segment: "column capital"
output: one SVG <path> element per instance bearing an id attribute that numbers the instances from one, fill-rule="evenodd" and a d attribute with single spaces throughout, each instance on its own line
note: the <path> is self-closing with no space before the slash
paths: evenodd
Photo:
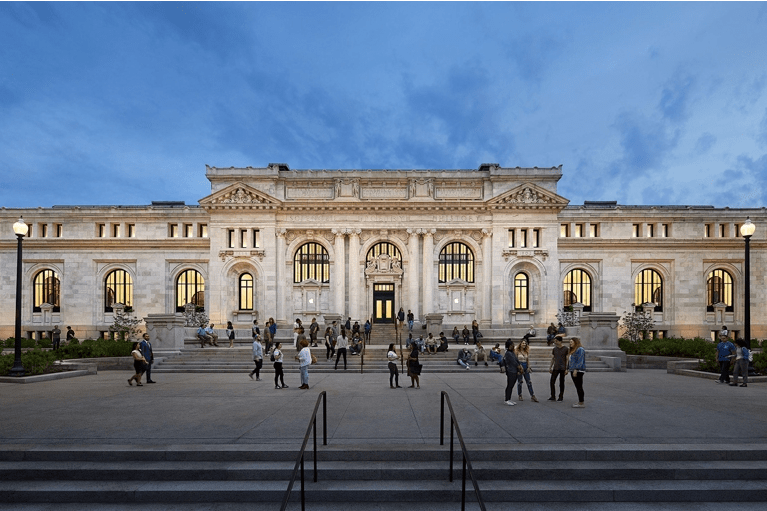
<path id="1" fill-rule="evenodd" d="M 346 232 L 345 233 L 346 229 L 340 228 L 335 228 L 331 229 L 331 231 L 336 237 L 337 238 L 345 236 Z"/>
<path id="2" fill-rule="evenodd" d="M 287 229 L 285 228 L 277 228 L 275 232 L 275 236 L 279 238 L 282 237 L 284 238 L 287 234 Z"/>
<path id="3" fill-rule="evenodd" d="M 419 235 L 420 231 L 420 229 L 409 228 L 408 227 L 407 232 L 410 237 L 415 237 Z"/>
<path id="4" fill-rule="evenodd" d="M 488 238 L 492 237 L 493 234 L 491 230 L 489 229 L 483 228 L 481 231 L 482 237 L 484 238 Z"/>

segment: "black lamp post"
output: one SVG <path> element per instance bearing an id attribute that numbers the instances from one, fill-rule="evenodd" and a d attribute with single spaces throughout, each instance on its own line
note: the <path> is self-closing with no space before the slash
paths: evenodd
<path id="1" fill-rule="evenodd" d="M 18 239 L 17 252 L 16 294 L 15 329 L 15 357 L 14 364 L 10 373 L 11 376 L 24 376 L 25 372 L 21 360 L 21 326 L 22 282 L 22 239 L 28 232 L 28 227 L 24 222 L 22 217 L 13 226 L 13 230 Z"/>
<path id="2" fill-rule="evenodd" d="M 750 239 L 755 231 L 755 227 L 748 216 L 746 222 L 740 227 L 740 231 L 745 240 L 745 284 L 744 288 L 745 292 L 744 303 L 745 307 L 744 316 L 744 331 L 745 329 L 744 339 L 748 349 L 750 350 L 751 346 L 750 315 Z"/>

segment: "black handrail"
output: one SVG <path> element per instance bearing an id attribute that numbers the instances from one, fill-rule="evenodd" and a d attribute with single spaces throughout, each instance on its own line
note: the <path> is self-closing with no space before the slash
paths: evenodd
<path id="1" fill-rule="evenodd" d="M 314 482 L 317 482 L 317 438 L 316 417 L 321 399 L 323 404 L 323 445 L 327 445 L 327 416 L 326 391 L 322 391 L 318 396 L 301 449 L 299 454 L 280 509 L 282 511 L 286 511 L 290 499 L 291 493 L 299 468 L 301 475 L 301 510 L 305 510 L 304 459 L 304 456 L 310 433 L 314 430 L 314 454 L 313 458 L 314 468 Z"/>
<path id="2" fill-rule="evenodd" d="M 461 510 L 465 511 L 466 491 L 466 478 L 467 468 L 473 485 L 477 501 L 482 511 L 486 511 L 482 496 L 469 459 L 467 449 L 458 425 L 449 396 L 445 391 L 441 391 L 441 409 L 440 432 L 440 445 L 444 445 L 444 410 L 445 400 L 447 400 L 451 420 L 450 441 L 450 458 L 449 481 L 453 482 L 453 443 L 453 429 L 457 434 L 463 455 L 462 478 L 462 505 Z"/>

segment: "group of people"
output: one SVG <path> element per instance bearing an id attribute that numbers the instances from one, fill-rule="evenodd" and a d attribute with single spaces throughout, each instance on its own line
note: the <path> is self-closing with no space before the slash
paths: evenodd
<path id="1" fill-rule="evenodd" d="M 53 329 L 50 334 L 52 344 L 52 348 L 54 351 L 60 349 L 61 339 L 61 331 L 58 325 L 54 325 Z M 66 339 L 67 344 L 71 342 L 75 337 L 75 333 L 71 326 L 67 326 Z"/>
<path id="2" fill-rule="evenodd" d="M 554 340 L 555 346 L 552 351 L 552 356 L 549 371 L 551 375 L 550 381 L 551 401 L 564 401 L 565 374 L 569 372 L 577 392 L 578 402 L 573 404 L 573 408 L 585 408 L 585 398 L 583 388 L 583 377 L 585 370 L 585 352 L 578 337 L 572 337 L 569 344 L 569 349 L 563 346 L 563 340 L 561 336 L 556 336 Z M 518 401 L 523 401 L 522 388 L 523 379 L 526 384 L 532 402 L 538 402 L 530 378 L 531 368 L 528 342 L 524 338 L 515 348 L 513 340 L 508 339 L 505 346 L 506 351 L 501 362 L 502 368 L 506 371 L 507 383 L 505 391 L 505 404 L 513 407 L 516 403 L 511 399 L 515 382 L 517 386 Z M 559 397 L 555 397 L 555 386 L 557 378 L 559 378 Z"/>
<path id="3" fill-rule="evenodd" d="M 752 357 L 751 353 L 747 346 L 746 342 L 740 338 L 736 339 L 734 345 L 729 339 L 729 331 L 725 325 L 719 333 L 719 342 L 717 345 L 717 357 L 720 367 L 720 376 L 716 383 L 720 384 L 725 383 L 731 386 L 738 386 L 739 375 L 743 377 L 743 383 L 739 385 L 741 387 L 748 387 L 748 368 L 749 362 Z M 731 383 L 729 374 L 731 364 L 733 367 L 732 372 L 734 381 Z"/>
<path id="4" fill-rule="evenodd" d="M 414 345 L 421 353 L 434 354 L 438 352 L 448 352 L 448 342 L 443 332 L 439 332 L 439 344 L 437 339 L 433 337 L 432 333 L 427 334 L 427 339 L 424 340 L 423 335 L 419 335 L 418 339 L 414 339 L 412 333 L 409 333 L 408 338 L 406 341 L 406 348 L 410 349 Z"/>

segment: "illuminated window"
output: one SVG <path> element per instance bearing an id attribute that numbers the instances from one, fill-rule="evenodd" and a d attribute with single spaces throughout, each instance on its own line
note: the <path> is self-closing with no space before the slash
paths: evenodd
<path id="1" fill-rule="evenodd" d="M 654 224 L 648 224 L 647 227 L 647 237 L 654 237 L 655 232 L 654 231 Z"/>
<path id="2" fill-rule="evenodd" d="M 592 237 L 598 237 L 599 233 L 598 224 L 590 224 L 589 227 L 589 236 Z"/>
<path id="3" fill-rule="evenodd" d="M 633 224 L 632 227 L 632 237 L 640 237 L 640 225 L 638 224 Z"/>
<path id="4" fill-rule="evenodd" d="M 169 237 L 176 238 L 179 236 L 178 228 L 178 224 L 169 224 Z"/>
<path id="5" fill-rule="evenodd" d="M 248 248 L 247 237 L 247 232 L 249 232 L 245 229 L 241 229 L 240 232 L 240 248 Z"/>
<path id="6" fill-rule="evenodd" d="M 106 228 L 105 224 L 97 224 L 97 237 L 102 238 L 106 237 Z"/>
<path id="7" fill-rule="evenodd" d="M 734 310 L 733 303 L 733 283 L 732 276 L 726 270 L 716 269 L 708 274 L 707 283 L 707 311 L 714 312 L 714 304 L 723 302 L 726 306 L 726 311 L 731 312 Z"/>
<path id="8" fill-rule="evenodd" d="M 205 305 L 205 299 L 204 295 L 205 287 L 204 280 L 201 274 L 195 270 L 189 269 L 182 272 L 177 279 L 176 284 L 176 312 L 184 312 L 184 306 L 188 303 L 192 303 L 203 310 Z"/>
<path id="9" fill-rule="evenodd" d="M 254 229 L 252 230 L 253 248 L 259 248 L 261 245 L 260 230 L 258 229 Z"/>
<path id="10" fill-rule="evenodd" d="M 39 226 L 40 237 L 48 237 L 48 225 L 43 223 L 42 222 Z"/>
<path id="11" fill-rule="evenodd" d="M 208 236 L 208 231 L 207 224 L 199 224 L 199 237 L 203 238 L 207 238 Z"/>
<path id="12" fill-rule="evenodd" d="M 537 249 L 540 245 L 540 229 L 533 229 L 532 232 L 532 247 Z"/>
<path id="13" fill-rule="evenodd" d="M 560 237 L 569 237 L 569 224 L 561 224 L 560 229 Z"/>
<path id="14" fill-rule="evenodd" d="M 228 247 L 230 248 L 234 248 L 236 243 L 235 236 L 235 230 L 230 228 L 227 232 L 227 237 Z"/>
<path id="15" fill-rule="evenodd" d="M 661 275 L 656 271 L 652 269 L 645 269 L 638 274 L 635 281 L 635 305 L 639 305 L 650 302 L 655 304 L 655 311 L 663 311 L 663 285 Z"/>
<path id="16" fill-rule="evenodd" d="M 133 287 L 132 278 L 130 274 L 123 269 L 111 271 L 106 277 L 104 283 L 105 312 L 113 312 L 113 304 L 118 303 L 122 304 L 128 307 L 132 307 L 132 295 Z"/>
<path id="17" fill-rule="evenodd" d="M 508 246 L 512 248 L 515 247 L 515 232 L 513 229 L 509 229 L 508 232 Z"/>
<path id="18" fill-rule="evenodd" d="M 63 228 L 62 224 L 55 224 L 55 237 L 59 238 L 63 236 Z"/>
<path id="19" fill-rule="evenodd" d="M 519 247 L 522 248 L 527 248 L 527 236 L 528 232 L 527 229 L 521 229 L 520 232 L 519 243 Z"/>
<path id="20" fill-rule="evenodd" d="M 446 244 L 441 251 L 439 257 L 439 283 L 443 283 L 448 282 L 454 279 L 461 279 L 471 283 L 474 283 L 474 260 L 473 253 L 468 246 L 460 242 L 453 242 Z"/>
<path id="21" fill-rule="evenodd" d="M 514 310 L 529 310 L 529 279 L 526 273 L 518 273 L 514 278 Z"/>
<path id="22" fill-rule="evenodd" d="M 41 305 L 47 303 L 53 305 L 53 312 L 60 312 L 60 282 L 57 273 L 49 269 L 38 272 L 34 279 L 33 290 L 33 312 L 41 312 Z"/>
<path id="23" fill-rule="evenodd" d="M 711 237 L 712 231 L 712 225 L 710 224 L 705 224 L 704 235 L 707 238 Z"/>
<path id="24" fill-rule="evenodd" d="M 127 237 L 131 238 L 135 238 L 136 235 L 135 230 L 135 224 L 127 224 Z"/>
<path id="25" fill-rule="evenodd" d="M 253 277 L 248 273 L 244 273 L 239 278 L 239 310 L 253 310 Z"/>
<path id="26" fill-rule="evenodd" d="M 310 242 L 303 245 L 296 251 L 294 259 L 294 283 L 299 283 L 308 279 L 314 279 L 323 283 L 330 283 L 329 270 L 329 255 L 325 247 L 318 243 L 314 242 Z"/>
<path id="27" fill-rule="evenodd" d="M 401 261 L 401 255 L 399 250 L 397 246 L 389 242 L 379 242 L 371 247 L 368 251 L 366 257 L 366 262 L 367 262 L 376 258 L 382 254 L 386 254 L 393 258 Z"/>
<path id="28" fill-rule="evenodd" d="M 189 237 L 194 237 L 193 230 L 193 224 L 184 224 L 184 237 L 190 238 Z"/>
<path id="29" fill-rule="evenodd" d="M 660 235 L 662 237 L 669 237 L 669 224 L 661 224 Z"/>
<path id="30" fill-rule="evenodd" d="M 564 289 L 564 305 L 569 306 L 575 303 L 582 303 L 584 306 L 584 311 L 589 312 L 592 310 L 591 306 L 592 290 L 591 277 L 586 271 L 579 269 L 572 269 L 566 276 L 563 283 Z"/>
<path id="31" fill-rule="evenodd" d="M 575 224 L 575 228 L 574 237 L 579 237 L 577 238 L 583 237 L 583 224 Z"/>
<path id="32" fill-rule="evenodd" d="M 120 229 L 120 224 L 112 224 L 112 236 L 116 238 L 120 237 L 121 234 Z"/>

